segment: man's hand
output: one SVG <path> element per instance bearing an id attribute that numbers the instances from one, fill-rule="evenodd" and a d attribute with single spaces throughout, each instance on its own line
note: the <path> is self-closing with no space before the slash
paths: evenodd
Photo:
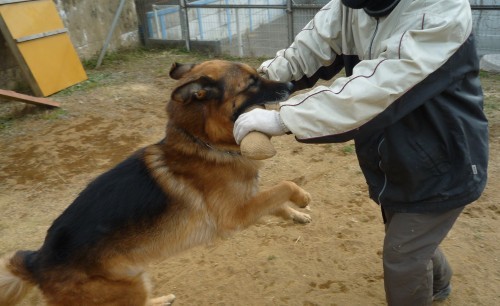
<path id="1" fill-rule="evenodd" d="M 283 135 L 289 131 L 289 130 L 282 121 L 278 111 L 262 109 L 258 108 L 242 114 L 236 121 L 233 132 L 236 141 L 239 145 L 241 141 L 250 131 L 258 131 L 270 136 L 276 136 Z"/>
<path id="2" fill-rule="evenodd" d="M 257 71 L 262 77 L 269 79 L 268 72 L 267 74 L 268 68 L 268 66 L 275 60 L 273 59 L 269 59 L 271 60 L 267 60 L 261 64 Z"/>

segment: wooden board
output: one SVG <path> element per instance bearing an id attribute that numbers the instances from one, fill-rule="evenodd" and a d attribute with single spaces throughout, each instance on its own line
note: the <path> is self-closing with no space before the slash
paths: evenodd
<path id="1" fill-rule="evenodd" d="M 4 36 L 21 69 L 34 93 L 39 96 L 47 96 L 87 79 L 87 76 L 62 21 L 52 0 L 39 0 L 5 4 L 0 6 L 0 30 Z"/>
<path id="2" fill-rule="evenodd" d="M 20 101 L 23 102 L 36 105 L 42 105 L 47 106 L 58 107 L 61 105 L 57 102 L 46 98 L 36 97 L 35 97 L 28 95 L 22 94 L 12 91 L 4 90 L 0 89 L 0 98 L 6 98 L 10 100 Z"/>

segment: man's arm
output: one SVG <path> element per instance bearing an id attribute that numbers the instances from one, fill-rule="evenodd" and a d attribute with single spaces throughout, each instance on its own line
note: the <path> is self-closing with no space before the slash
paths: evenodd
<path id="1" fill-rule="evenodd" d="M 319 86 L 304 94 L 298 95 L 280 104 L 280 115 L 283 122 L 299 141 L 343 141 L 353 138 L 355 134 L 365 129 L 382 128 L 396 122 L 426 101 L 442 91 L 453 82 L 449 70 L 456 70 L 453 56 L 460 56 L 459 48 L 467 48 L 466 43 L 472 28 L 470 7 L 468 1 L 460 0 L 443 0 L 424 7 L 423 0 L 412 1 L 412 6 L 407 13 L 416 21 L 384 41 L 385 49 L 376 59 L 362 61 L 355 66 L 352 76 L 339 78 L 333 82 L 331 86 Z M 434 82 L 439 75 L 439 83 Z M 418 86 L 425 83 L 426 87 Z"/>
<path id="2" fill-rule="evenodd" d="M 275 58 L 266 61 L 258 68 L 259 72 L 268 78 L 273 80 L 284 81 L 293 81 L 297 82 L 302 79 L 302 84 L 300 89 L 312 86 L 319 77 L 324 78 L 329 74 L 334 63 L 343 60 L 338 55 L 342 53 L 342 39 L 341 35 L 342 31 L 343 15 L 342 11 L 346 9 L 341 4 L 341 0 L 333 0 L 323 7 L 314 17 L 296 36 L 291 46 L 285 49 L 278 51 Z M 313 77 L 314 81 L 307 79 Z M 336 68 L 336 73 L 341 69 Z"/>

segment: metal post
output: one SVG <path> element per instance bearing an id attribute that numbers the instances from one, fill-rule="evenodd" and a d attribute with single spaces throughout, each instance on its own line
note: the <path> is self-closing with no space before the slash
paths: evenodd
<path id="1" fill-rule="evenodd" d="M 243 49 L 242 36 L 240 26 L 239 14 L 239 10 L 237 9 L 235 9 L 236 24 L 237 38 L 238 45 L 239 57 L 243 57 Z"/>
<path id="2" fill-rule="evenodd" d="M 118 8 L 116 12 L 106 39 L 102 49 L 96 65 L 96 68 L 100 67 L 101 64 L 112 36 L 117 24 L 119 18 L 123 9 L 125 2 L 125 0 L 121 0 L 119 4 Z"/>
<path id="3" fill-rule="evenodd" d="M 294 38 L 294 31 L 293 26 L 294 28 L 293 19 L 293 13 L 292 0 L 287 0 L 287 6 L 286 11 L 287 15 L 288 33 L 288 41 L 290 46 L 293 42 Z"/>
<path id="4" fill-rule="evenodd" d="M 181 21 L 183 25 L 185 35 L 184 35 L 186 46 L 187 51 L 190 51 L 190 39 L 189 20 L 188 11 L 186 3 L 186 0 L 179 0 L 180 7 L 183 14 L 181 14 Z"/>
<path id="5" fill-rule="evenodd" d="M 157 5 L 153 4 L 152 7 L 154 14 L 154 18 L 156 29 L 156 36 L 157 38 L 161 38 L 161 30 L 158 16 L 158 12 Z"/>
<path id="6" fill-rule="evenodd" d="M 250 8 L 248 9 L 249 23 L 249 32 L 252 32 L 253 30 L 252 12 L 252 9 Z M 248 0 L 248 4 L 250 4 L 250 0 Z"/>
<path id="7" fill-rule="evenodd" d="M 231 45 L 232 43 L 232 38 L 231 23 L 232 25 L 231 17 L 231 13 L 230 8 L 226 6 L 225 12 L 226 11 L 227 29 L 228 40 Z M 225 0 L 225 4 L 227 5 L 228 4 L 228 0 Z"/>
<path id="8" fill-rule="evenodd" d="M 203 19 L 202 12 L 200 8 L 198 8 L 196 9 L 197 15 L 198 28 L 200 39 L 200 40 L 204 40 L 204 34 L 203 23 Z"/>

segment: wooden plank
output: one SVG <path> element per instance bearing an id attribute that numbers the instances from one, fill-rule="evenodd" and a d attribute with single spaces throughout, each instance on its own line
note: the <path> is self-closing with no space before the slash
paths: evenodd
<path id="1" fill-rule="evenodd" d="M 25 42 L 27 41 L 41 38 L 55 35 L 68 32 L 69 31 L 65 28 L 63 29 L 61 29 L 35 34 L 30 35 L 15 39 L 17 43 Z"/>
<path id="2" fill-rule="evenodd" d="M 22 2 L 31 1 L 33 0 L 0 0 L 0 5 L 7 4 L 17 3 Z"/>
<path id="3" fill-rule="evenodd" d="M 31 104 L 37 105 L 41 105 L 55 107 L 60 107 L 59 103 L 50 99 L 38 97 L 34 97 L 29 95 L 22 94 L 12 91 L 0 89 L 0 98 L 6 98 L 12 100 L 19 101 Z"/>

